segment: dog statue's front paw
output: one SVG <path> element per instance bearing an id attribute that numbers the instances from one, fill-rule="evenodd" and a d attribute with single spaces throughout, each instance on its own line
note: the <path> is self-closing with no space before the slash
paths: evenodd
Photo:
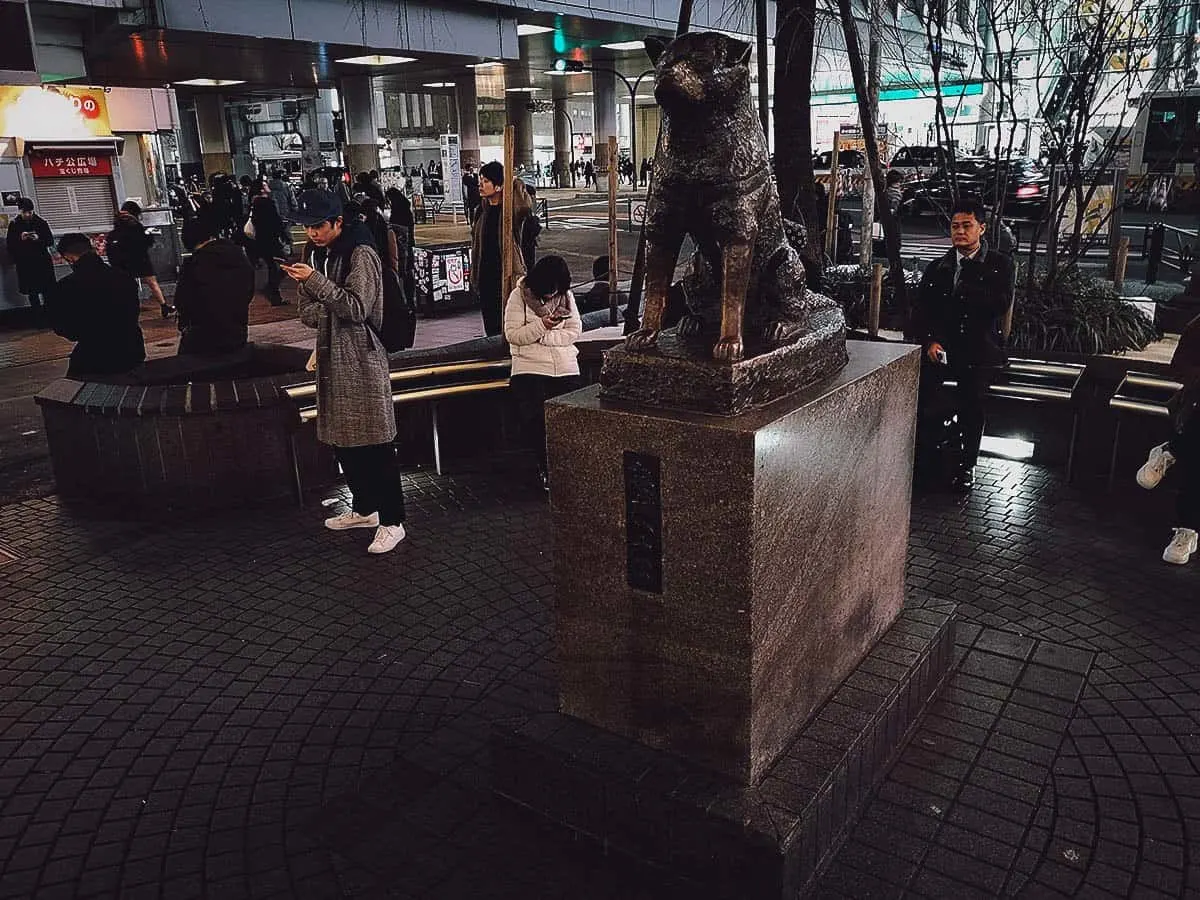
<path id="1" fill-rule="evenodd" d="M 704 331 L 705 320 L 701 317 L 690 313 L 683 316 L 680 320 L 677 327 L 677 334 L 682 338 L 688 338 L 700 335 Z"/>
<path id="2" fill-rule="evenodd" d="M 740 339 L 723 338 L 716 343 L 713 350 L 713 358 L 719 361 L 732 363 L 741 360 L 744 354 L 743 343 Z"/>
<path id="3" fill-rule="evenodd" d="M 658 335 L 658 330 L 646 328 L 642 328 L 633 332 L 626 337 L 625 345 L 628 350 L 638 352 L 643 352 L 648 351 L 654 348 L 656 344 Z"/>

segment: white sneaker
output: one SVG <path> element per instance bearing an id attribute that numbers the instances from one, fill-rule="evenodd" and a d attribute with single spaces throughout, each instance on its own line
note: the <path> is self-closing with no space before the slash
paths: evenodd
<path id="1" fill-rule="evenodd" d="M 377 512 L 364 516 L 353 511 L 349 511 L 340 515 L 326 519 L 324 523 L 326 528 L 333 530 L 344 530 L 354 528 L 374 528 L 379 526 L 379 516 Z"/>
<path id="2" fill-rule="evenodd" d="M 403 525 L 395 525 L 391 526 L 379 526 L 376 531 L 374 539 L 368 548 L 368 552 L 374 554 L 386 553 L 392 550 L 405 538 L 406 534 Z"/>
<path id="3" fill-rule="evenodd" d="M 1188 562 L 1192 554 L 1196 552 L 1198 544 L 1198 531 L 1186 528 L 1175 528 L 1173 539 L 1163 552 L 1163 561 L 1181 566 Z"/>
<path id="4" fill-rule="evenodd" d="M 1153 489 L 1158 486 L 1167 471 L 1175 462 L 1175 457 L 1167 448 L 1166 443 L 1152 448 L 1147 460 L 1137 472 L 1136 480 L 1141 487 L 1148 490 Z"/>

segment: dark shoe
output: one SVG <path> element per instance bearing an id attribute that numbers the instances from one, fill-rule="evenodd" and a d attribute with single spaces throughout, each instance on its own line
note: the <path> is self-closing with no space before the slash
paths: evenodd
<path id="1" fill-rule="evenodd" d="M 173 306 L 165 303 L 161 305 L 161 314 L 163 319 L 168 319 L 176 314 L 176 308 Z"/>
<path id="2" fill-rule="evenodd" d="M 955 474 L 951 480 L 950 486 L 952 491 L 963 493 L 967 493 L 971 491 L 974 485 L 973 478 L 973 468 L 966 468 Z"/>

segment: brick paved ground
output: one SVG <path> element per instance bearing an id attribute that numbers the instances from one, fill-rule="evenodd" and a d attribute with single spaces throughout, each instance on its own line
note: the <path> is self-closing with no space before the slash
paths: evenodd
<path id="1" fill-rule="evenodd" d="M 439 479 L 424 472 L 409 475 L 410 538 L 382 559 L 365 555 L 366 532 L 332 534 L 320 528 L 321 508 L 263 508 L 192 521 L 127 522 L 70 514 L 51 497 L 0 507 L 0 898 L 123 897 L 672 898 L 699 893 L 573 844 L 491 800 L 486 741 L 491 722 L 551 706 L 548 514 L 535 486 L 502 466 Z M 959 662 L 951 680 L 820 885 L 820 897 L 1199 896 L 1200 759 L 1200 572 L 1158 562 L 1165 535 L 1153 513 L 1167 497 L 1111 497 L 1065 487 L 1055 475 L 1025 464 L 990 459 L 973 497 L 921 496 L 915 502 L 908 576 L 915 593 L 957 601 L 963 620 Z"/>

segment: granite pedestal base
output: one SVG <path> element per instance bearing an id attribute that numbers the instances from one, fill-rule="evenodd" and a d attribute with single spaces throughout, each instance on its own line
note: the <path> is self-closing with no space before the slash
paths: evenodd
<path id="1" fill-rule="evenodd" d="M 561 711 L 598 727 L 677 755 L 750 786 L 758 781 L 806 721 L 898 616 L 903 602 L 918 372 L 918 348 L 852 342 L 849 363 L 836 376 L 762 409 L 725 419 L 600 401 L 594 386 L 546 404 L 557 587 L 556 642 Z"/>
<path id="2" fill-rule="evenodd" d="M 497 793 L 605 848 L 668 870 L 673 878 L 695 883 L 685 894 L 699 898 L 794 900 L 805 895 L 826 861 L 834 855 L 875 785 L 906 742 L 926 702 L 935 693 L 952 661 L 954 640 L 953 604 L 932 604 L 922 608 L 907 608 L 753 788 L 560 713 L 546 713 L 492 732 L 493 782 Z"/>

